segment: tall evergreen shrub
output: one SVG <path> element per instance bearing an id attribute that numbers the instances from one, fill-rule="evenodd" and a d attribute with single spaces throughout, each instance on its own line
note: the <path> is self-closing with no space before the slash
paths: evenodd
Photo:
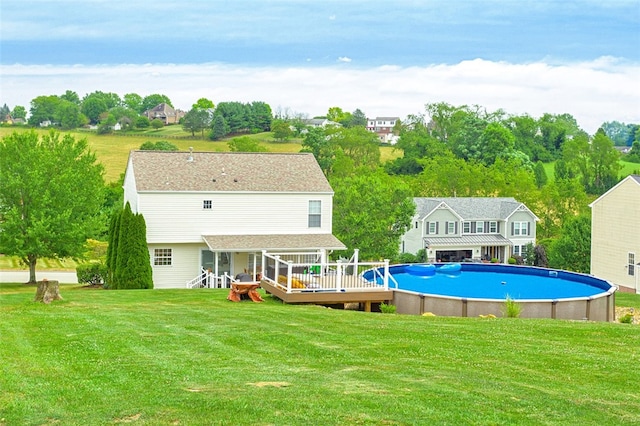
<path id="1" fill-rule="evenodd" d="M 127 203 L 114 226 L 114 233 L 110 236 L 115 242 L 109 259 L 113 276 L 111 289 L 153 289 L 152 274 L 149 254 L 146 242 L 146 224 L 144 218 L 141 214 L 133 214 L 129 203 Z"/>

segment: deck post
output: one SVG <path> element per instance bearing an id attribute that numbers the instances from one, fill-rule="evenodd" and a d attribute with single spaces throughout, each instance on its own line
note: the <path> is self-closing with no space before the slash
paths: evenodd
<path id="1" fill-rule="evenodd" d="M 336 292 L 339 292 L 342 287 L 342 278 L 343 270 L 342 261 L 338 259 L 337 263 L 336 272 Z"/>
<path id="2" fill-rule="evenodd" d="M 389 289 L 389 259 L 384 259 L 384 267 L 383 286 L 385 291 Z"/>
<path id="3" fill-rule="evenodd" d="M 290 293 L 291 293 L 292 285 L 292 273 L 293 265 L 291 262 L 287 262 L 287 292 Z"/>

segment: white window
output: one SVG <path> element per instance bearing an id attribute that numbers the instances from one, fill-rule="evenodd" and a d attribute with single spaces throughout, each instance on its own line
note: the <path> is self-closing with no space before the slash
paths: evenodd
<path id="1" fill-rule="evenodd" d="M 154 266 L 172 266 L 172 249 L 154 249 L 154 257 L 153 262 Z"/>
<path id="2" fill-rule="evenodd" d="M 463 232 L 464 234 L 468 234 L 471 233 L 471 223 L 469 222 L 463 222 Z"/>
<path id="3" fill-rule="evenodd" d="M 513 248 L 513 255 L 516 256 L 520 256 L 522 253 L 522 246 L 516 245 L 514 245 Z"/>
<path id="4" fill-rule="evenodd" d="M 631 252 L 629 252 L 628 255 L 628 275 L 633 276 L 635 275 L 635 254 Z"/>
<path id="5" fill-rule="evenodd" d="M 489 224 L 489 233 L 497 233 L 498 231 L 497 222 L 495 221 L 490 221 Z"/>
<path id="6" fill-rule="evenodd" d="M 447 234 L 455 234 L 455 222 L 447 222 Z"/>
<path id="7" fill-rule="evenodd" d="M 321 227 L 321 200 L 309 200 L 309 205 L 308 226 L 311 228 L 317 228 Z"/>
<path id="8" fill-rule="evenodd" d="M 477 221 L 476 224 L 476 233 L 484 233 L 484 221 Z"/>
<path id="9" fill-rule="evenodd" d="M 428 234 L 436 234 L 437 232 L 437 222 L 429 222 L 428 225 Z"/>
<path id="10" fill-rule="evenodd" d="M 528 222 L 513 222 L 513 235 L 515 236 L 522 235 L 526 235 L 528 234 L 527 229 L 528 231 Z"/>
<path id="11" fill-rule="evenodd" d="M 212 209 L 212 200 L 203 200 L 203 209 Z"/>

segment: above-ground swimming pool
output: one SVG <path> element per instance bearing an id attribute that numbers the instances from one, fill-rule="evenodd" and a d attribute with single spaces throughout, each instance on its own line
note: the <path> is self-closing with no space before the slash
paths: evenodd
<path id="1" fill-rule="evenodd" d="M 418 264 L 394 265 L 389 267 L 390 276 L 389 287 L 395 289 L 394 300 L 398 313 L 419 314 L 430 312 L 436 315 L 455 316 L 501 315 L 507 298 L 522 304 L 521 317 L 574 319 L 581 320 L 613 321 L 615 311 L 614 286 L 604 280 L 583 274 L 533 267 L 497 264 L 465 263 L 446 263 L 442 264 Z M 368 270 L 363 277 L 371 281 L 377 275 L 376 282 L 382 284 L 380 274 Z"/>

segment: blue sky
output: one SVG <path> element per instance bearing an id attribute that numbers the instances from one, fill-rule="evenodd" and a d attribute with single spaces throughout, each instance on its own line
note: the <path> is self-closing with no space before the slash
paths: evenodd
<path id="1" fill-rule="evenodd" d="M 313 115 L 324 114 L 330 106 L 362 110 L 370 116 L 424 113 L 424 103 L 444 101 L 457 105 L 475 104 L 516 114 L 571 113 L 591 133 L 604 121 L 640 122 L 640 0 L 512 1 L 503 0 L 475 1 L 447 0 L 425 1 L 207 1 L 185 0 L 177 2 L 74 0 L 40 1 L 1 2 L 0 7 L 0 103 L 26 105 L 36 96 L 74 90 L 82 95 L 95 90 L 142 94 L 166 93 L 177 107 L 188 109 L 197 98 L 205 96 L 216 102 L 262 100 L 277 108 Z"/>

